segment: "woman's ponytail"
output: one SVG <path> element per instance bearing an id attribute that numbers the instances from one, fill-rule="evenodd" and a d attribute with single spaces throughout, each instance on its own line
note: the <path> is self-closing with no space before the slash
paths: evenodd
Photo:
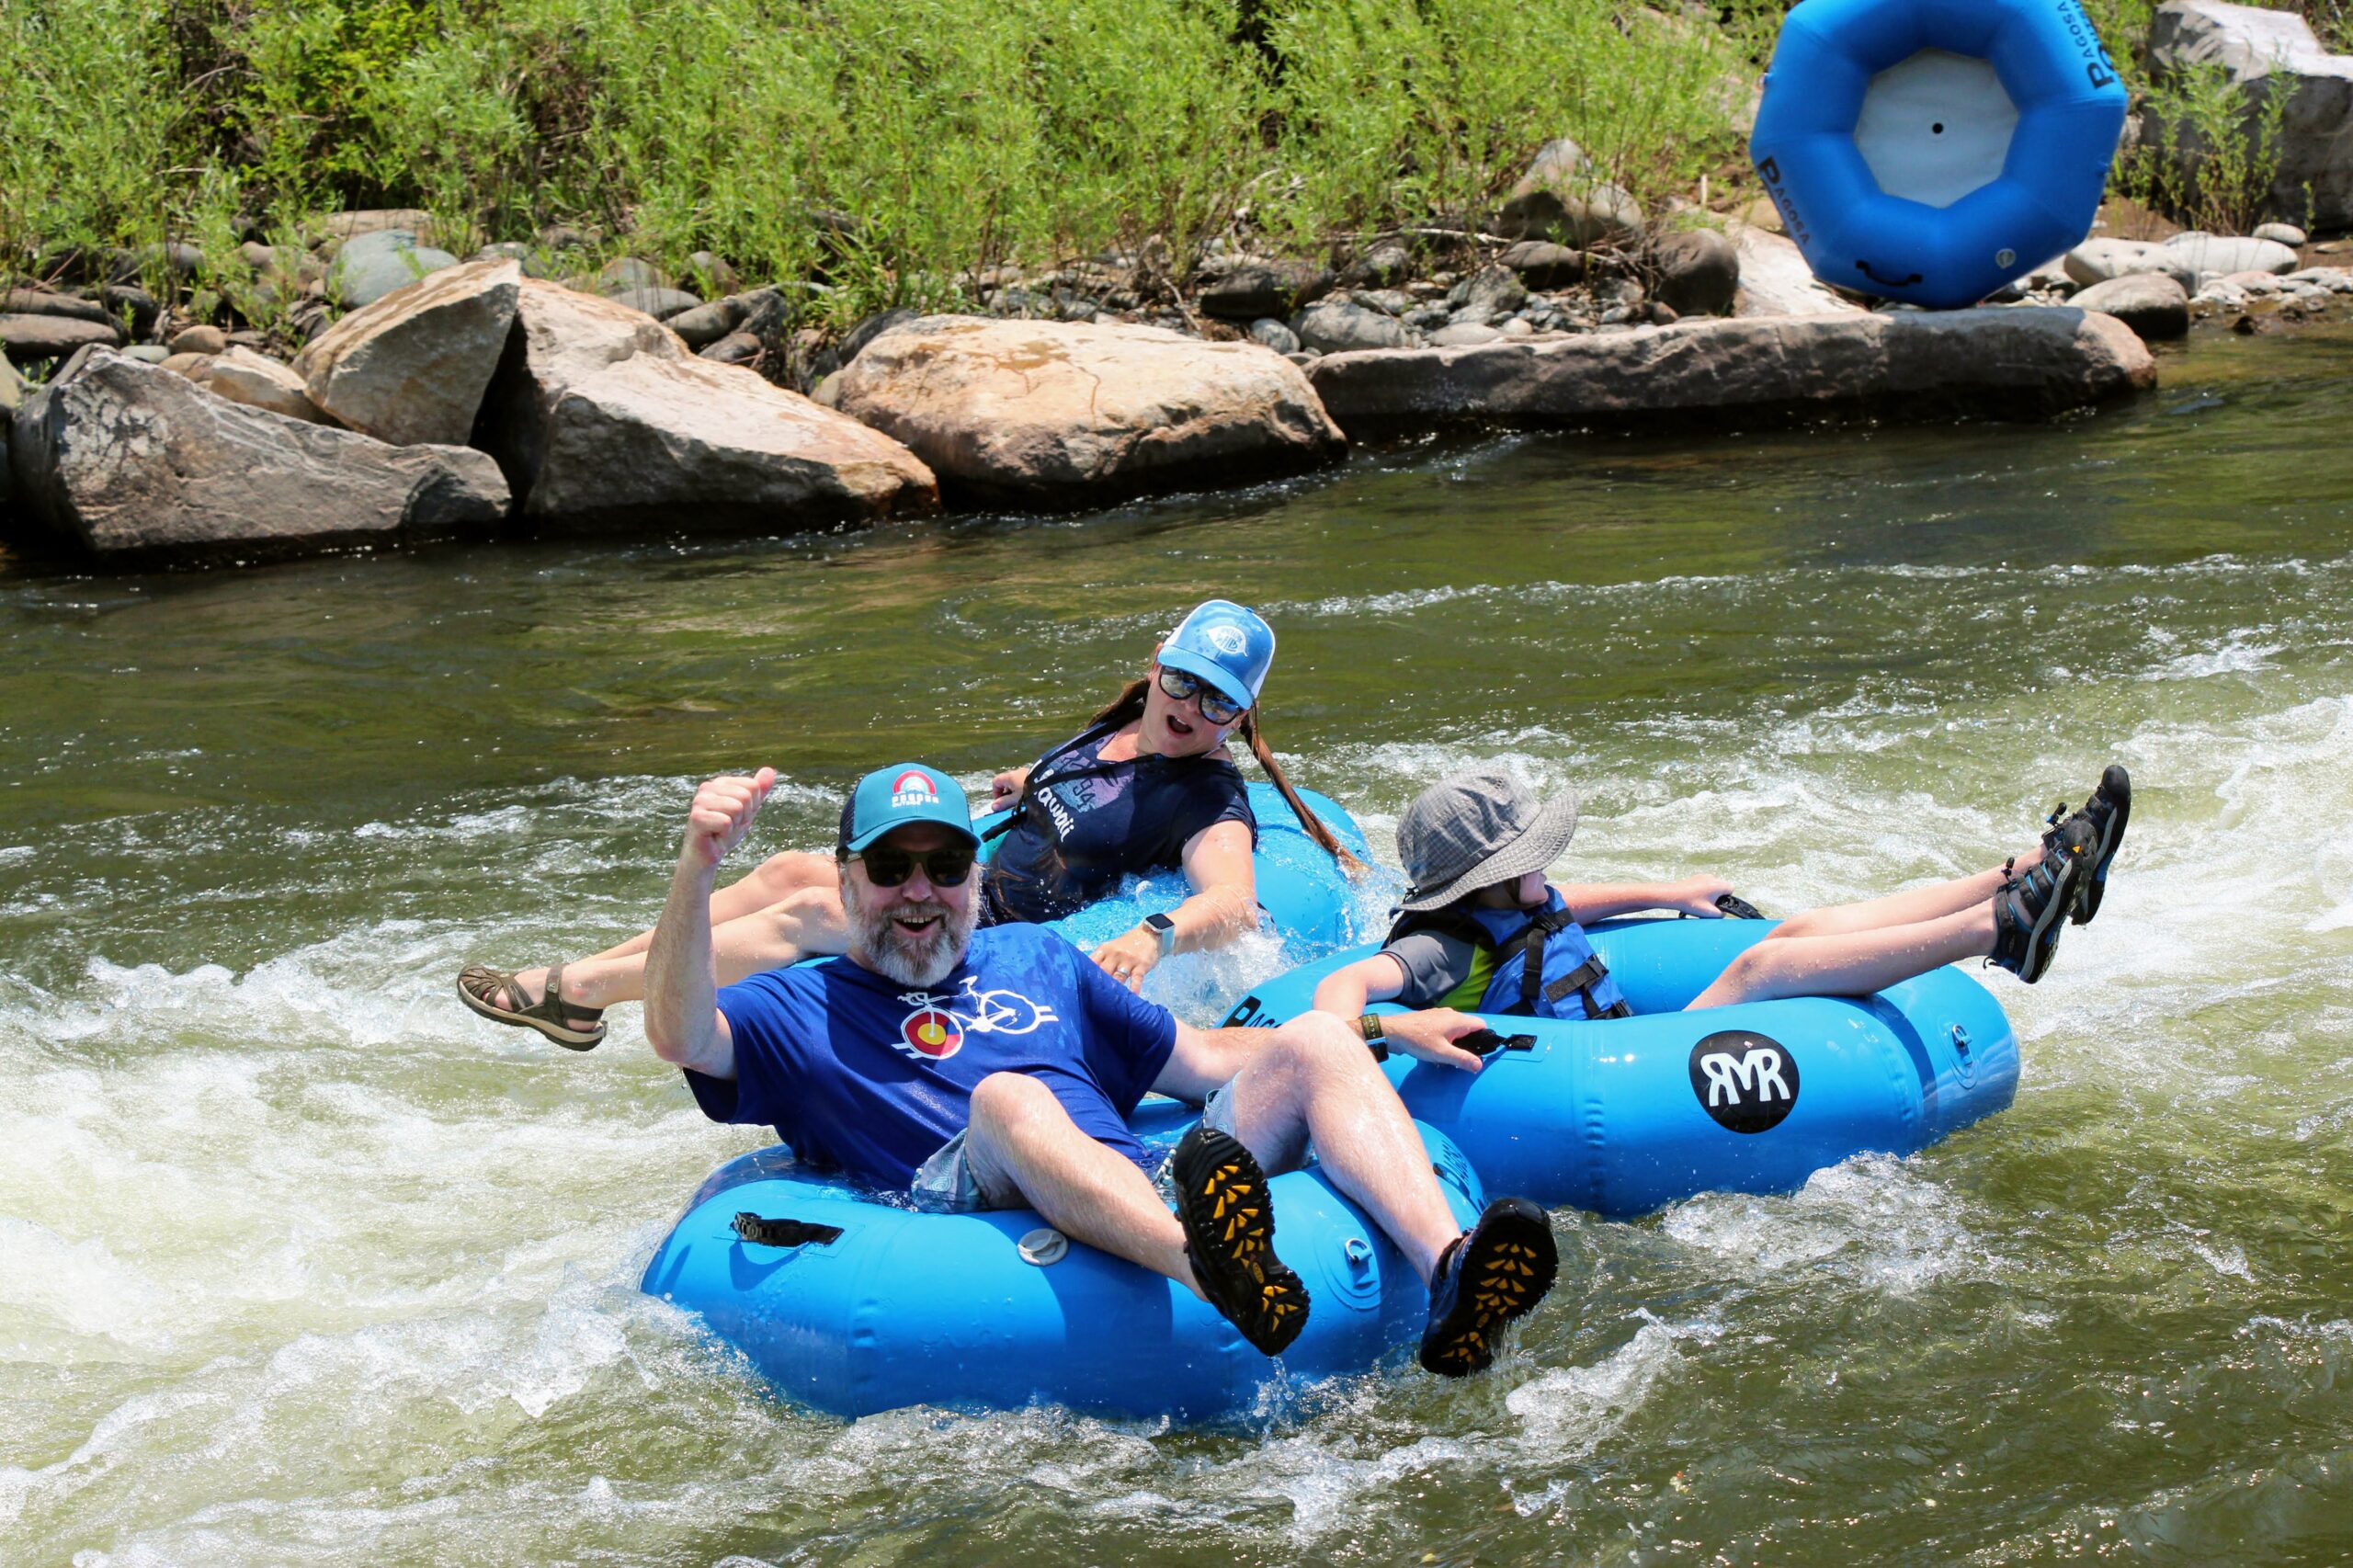
<path id="1" fill-rule="evenodd" d="M 1337 840 L 1296 791 L 1264 739 L 1258 722 L 1258 711 L 1255 708 L 1244 715 L 1238 726 L 1255 758 L 1279 790 L 1312 840 L 1326 851 L 1350 878 L 1361 877 L 1368 869 L 1364 863 Z"/>

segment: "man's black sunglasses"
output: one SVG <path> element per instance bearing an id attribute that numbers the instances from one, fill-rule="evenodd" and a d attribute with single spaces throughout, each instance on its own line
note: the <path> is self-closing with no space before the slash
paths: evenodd
<path id="1" fill-rule="evenodd" d="M 928 881 L 936 887 L 957 887 L 965 882 L 975 862 L 976 853 L 972 846 L 957 845 L 934 849 L 918 856 L 902 848 L 877 846 L 847 858 L 863 861 L 868 881 L 877 888 L 893 888 L 907 882 L 919 862 Z"/>

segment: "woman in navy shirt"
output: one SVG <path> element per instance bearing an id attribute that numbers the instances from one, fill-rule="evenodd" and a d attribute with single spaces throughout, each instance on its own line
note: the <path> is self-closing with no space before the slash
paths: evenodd
<path id="1" fill-rule="evenodd" d="M 1185 902 L 1096 948 L 1094 960 L 1131 990 L 1169 953 L 1220 948 L 1256 926 L 1254 861 L 1256 825 L 1227 741 L 1237 733 L 1315 842 L 1353 871 L 1358 865 L 1296 794 L 1263 738 L 1256 709 L 1275 650 L 1274 631 L 1251 609 L 1215 598 L 1197 607 L 1158 647 L 1146 669 L 1074 737 L 1029 767 L 995 775 L 990 808 L 1012 812 L 983 886 L 983 922 L 1039 922 L 1062 917 L 1115 891 L 1125 877 L 1181 867 L 1191 891 Z M 819 954 L 842 952 L 847 937 L 835 864 L 829 856 L 791 851 L 775 856 L 710 901 L 722 983 Z M 514 973 L 472 965 L 458 979 L 461 999 L 479 1015 L 537 1030 L 563 1045 L 585 1051 L 604 1037 L 603 1007 L 642 998 L 646 934 L 585 960 Z"/>

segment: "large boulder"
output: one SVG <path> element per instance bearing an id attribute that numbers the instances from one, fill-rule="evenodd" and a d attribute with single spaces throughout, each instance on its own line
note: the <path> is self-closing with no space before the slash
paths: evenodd
<path id="1" fill-rule="evenodd" d="M 583 528 L 795 531 L 927 514 L 938 506 L 938 484 L 930 470 L 898 441 L 743 369 L 693 358 L 628 357 L 574 383 L 557 397 L 547 419 L 543 457 L 525 508 L 531 517 Z"/>
<path id="2" fill-rule="evenodd" d="M 20 506 L 32 511 L 51 535 L 106 559 L 134 565 L 177 559 L 289 554 L 409 533 L 461 530 L 495 522 L 507 512 L 508 490 L 490 459 L 462 447 L 391 446 L 358 433 L 294 419 L 214 397 L 180 376 L 102 347 L 83 351 L 25 404 L 15 423 L 9 451 Z"/>
<path id="3" fill-rule="evenodd" d="M 2192 232 L 2168 238 L 2164 248 L 2182 257 L 2190 270 L 2200 278 L 2208 273 L 2227 275 L 2242 272 L 2260 272 L 2281 277 L 2301 266 L 2296 250 L 2283 244 L 2261 238 L 2214 235 Z"/>
<path id="4" fill-rule="evenodd" d="M 1860 312 L 1861 309 L 1819 282 L 1797 244 L 1784 236 L 1749 224 L 1734 222 L 1730 235 L 1739 268 L 1733 312 L 1741 318 Z"/>
<path id="5" fill-rule="evenodd" d="M 18 363 L 31 363 L 64 358 L 89 345 L 118 346 L 121 340 L 120 331 L 108 322 L 86 320 L 61 314 L 0 314 L 0 344 L 7 359 Z"/>
<path id="6" fill-rule="evenodd" d="M 2353 57 L 2327 53 L 2302 16 L 2291 11 L 2224 4 L 2218 0 L 2165 0 L 2152 18 L 2144 57 L 2153 77 L 2177 81 L 2194 68 L 2214 65 L 2238 92 L 2241 133 L 2251 144 L 2275 95 L 2287 96 L 2280 120 L 2279 159 L 2265 205 L 2270 213 L 2327 231 L 2353 225 Z M 2194 123 L 2166 124 L 2157 99 L 2143 108 L 2142 145 L 2163 149 L 2171 142 L 2193 157 L 2211 152 Z"/>
<path id="7" fill-rule="evenodd" d="M 522 278 L 518 264 L 504 259 L 468 263 L 435 274 L 347 316 L 303 349 L 293 363 L 314 403 L 348 426 L 396 444 L 467 442 L 492 376 L 501 362 L 516 316 Z"/>
<path id="8" fill-rule="evenodd" d="M 548 423 L 557 401 L 567 392 L 614 364 L 640 357 L 676 361 L 691 356 L 678 336 L 641 312 L 594 294 L 575 291 L 554 282 L 525 278 L 518 287 L 513 328 L 477 419 L 473 443 L 496 458 L 521 506 L 525 506 L 544 457 Z"/>
<path id="9" fill-rule="evenodd" d="M 2160 243 L 2103 238 L 2087 240 L 2063 255 L 2062 265 L 2067 278 L 2082 288 L 2128 276 L 2158 275 L 2171 278 L 2187 290 L 2195 291 L 2200 278 L 2188 254 Z"/>
<path id="10" fill-rule="evenodd" d="M 2143 340 L 2174 339 L 2187 335 L 2189 325 L 2189 296 L 2176 278 L 2159 273 L 2124 275 L 2088 286 L 2071 298 L 2069 307 L 2109 314 L 2128 324 Z"/>
<path id="11" fill-rule="evenodd" d="M 1741 424 L 1850 412 L 1894 419 L 1943 418 L 1959 413 L 2023 417 L 2086 405 L 2154 384 L 2154 364 L 2143 342 L 2120 321 L 2068 306 L 1699 321 L 1622 333 L 1468 347 L 1341 354 L 1315 360 L 1306 371 L 1329 407 L 1352 431 L 1498 424 L 1557 426 Z"/>
<path id="12" fill-rule="evenodd" d="M 1339 455 L 1346 441 L 1296 366 L 1256 342 L 1205 342 L 1157 328 L 936 316 L 917 319 L 882 334 L 819 390 L 824 401 L 906 443 L 947 482 L 980 494 L 1055 504 L 1237 475 L 1296 472 Z M 1367 310 L 1363 313 L 1404 332 L 1394 320 Z"/>

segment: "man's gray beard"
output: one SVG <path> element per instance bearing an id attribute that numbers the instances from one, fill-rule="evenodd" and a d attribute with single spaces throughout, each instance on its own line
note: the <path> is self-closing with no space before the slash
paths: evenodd
<path id="1" fill-rule="evenodd" d="M 947 977 L 962 961 L 977 919 L 977 909 L 969 902 L 961 911 L 941 901 L 895 905 L 889 915 L 870 915 L 861 907 L 855 886 L 845 878 L 842 897 L 850 929 L 849 954 L 853 960 L 899 984 L 927 991 Z M 926 938 L 911 938 L 894 924 L 898 915 L 929 914 L 942 915 L 940 926 Z"/>

